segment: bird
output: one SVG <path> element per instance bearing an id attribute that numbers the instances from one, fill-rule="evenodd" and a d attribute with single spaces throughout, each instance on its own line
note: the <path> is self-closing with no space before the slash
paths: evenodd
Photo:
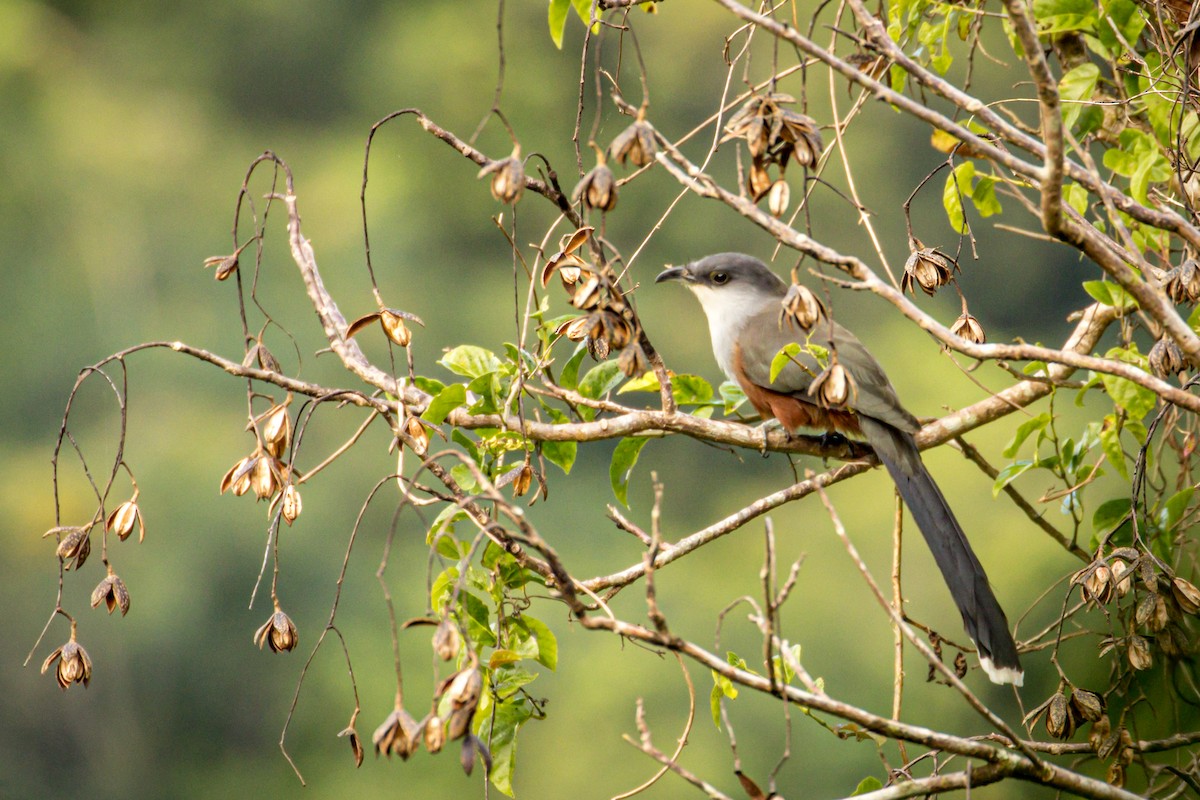
<path id="1" fill-rule="evenodd" d="M 931 551 L 977 651 L 981 667 L 993 683 L 1022 686 L 1024 675 L 1017 649 L 1004 612 L 991 587 L 986 574 L 940 488 L 923 463 L 913 435 L 922 427 L 916 418 L 903 407 L 883 368 L 853 333 L 830 318 L 810 290 L 791 287 L 760 260 L 742 253 L 719 253 L 661 271 L 654 282 L 681 281 L 699 301 L 707 317 L 715 359 L 728 378 L 739 386 L 767 425 L 772 418 L 791 433 L 805 427 L 865 439 L 895 483 Z M 781 365 L 775 356 L 793 342 L 801 347 Z M 788 308 L 808 310 L 792 314 Z M 796 296 L 809 302 L 796 303 Z"/>

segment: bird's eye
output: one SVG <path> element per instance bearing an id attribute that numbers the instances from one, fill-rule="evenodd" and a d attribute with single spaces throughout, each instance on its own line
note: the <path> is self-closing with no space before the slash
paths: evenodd
<path id="1" fill-rule="evenodd" d="M 711 273 L 710 278 L 713 283 L 717 285 L 722 285 L 728 282 L 729 278 L 729 274 L 722 271 L 718 271 Z"/>

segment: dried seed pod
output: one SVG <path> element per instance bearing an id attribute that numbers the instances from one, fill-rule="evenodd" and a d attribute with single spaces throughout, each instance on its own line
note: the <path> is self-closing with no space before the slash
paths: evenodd
<path id="1" fill-rule="evenodd" d="M 585 346 L 591 358 L 596 361 L 602 361 L 608 358 L 610 351 L 610 346 L 606 340 L 588 338 L 585 342 Z"/>
<path id="2" fill-rule="evenodd" d="M 581 179 L 574 189 L 572 195 L 572 202 L 578 202 L 582 199 L 586 207 L 604 212 L 612 211 L 615 207 L 617 202 L 617 184 L 615 176 L 611 169 L 607 166 L 602 152 L 597 151 L 597 165 Z"/>
<path id="3" fill-rule="evenodd" d="M 1106 782 L 1117 788 L 1123 788 L 1125 781 L 1125 767 L 1120 763 L 1115 761 L 1108 766 L 1106 773 Z"/>
<path id="4" fill-rule="evenodd" d="M 560 278 L 567 288 L 579 279 L 581 272 L 585 269 L 590 269 L 585 261 L 574 253 L 587 241 L 594 229 L 590 226 L 584 226 L 572 233 L 567 242 L 561 249 L 549 258 L 541 274 L 541 281 L 543 288 L 547 285 L 550 277 L 557 269 L 560 273 Z"/>
<path id="5" fill-rule="evenodd" d="M 973 315 L 964 312 L 956 320 L 950 329 L 951 333 L 975 344 L 982 344 L 986 342 L 986 335 L 980 323 Z"/>
<path id="6" fill-rule="evenodd" d="M 72 635 L 69 641 L 52 652 L 43 663 L 40 673 L 45 674 L 57 660 L 56 679 L 61 689 L 66 690 L 73 683 L 82 683 L 85 689 L 89 683 L 92 671 L 92 662 L 85 649 L 76 642 L 73 623 Z"/>
<path id="7" fill-rule="evenodd" d="M 52 528 L 46 535 L 57 532 L 61 537 L 55 553 L 64 562 L 64 569 L 68 570 L 73 569 L 78 570 L 86 560 L 90 552 L 90 534 L 89 529 L 81 527 Z"/>
<path id="8" fill-rule="evenodd" d="M 785 214 L 788 208 L 790 201 L 790 188 L 785 179 L 781 178 L 773 183 L 768 192 L 768 208 L 770 212 L 774 217 L 779 218 Z"/>
<path id="9" fill-rule="evenodd" d="M 261 650 L 265 643 L 275 653 L 293 650 L 298 643 L 298 631 L 290 618 L 276 605 L 275 613 L 254 633 L 253 641 Z"/>
<path id="10" fill-rule="evenodd" d="M 447 619 L 443 619 L 437 626 L 433 639 L 433 648 L 436 655 L 444 661 L 450 661 L 457 656 L 459 649 L 459 638 L 455 626 Z"/>
<path id="11" fill-rule="evenodd" d="M 1047 733 L 1053 738 L 1066 740 L 1074 734 L 1074 725 L 1069 714 L 1067 700 L 1062 692 L 1058 691 L 1052 697 L 1048 706 L 1045 724 Z"/>
<path id="12" fill-rule="evenodd" d="M 428 451 L 430 439 L 428 432 L 424 425 L 418 417 L 414 416 L 409 416 L 405 423 L 405 431 L 412 440 L 412 449 L 419 456 L 424 457 Z"/>
<path id="13" fill-rule="evenodd" d="M 918 286 L 929 296 L 934 295 L 938 288 L 947 284 L 958 267 L 954 259 L 937 249 L 924 247 L 917 239 L 911 243 L 911 253 L 905 264 L 905 268 L 901 283 L 902 292 L 911 292 L 914 284 Z"/>
<path id="14" fill-rule="evenodd" d="M 844 406 L 858 394 L 852 378 L 849 373 L 837 360 L 835 355 L 826 369 L 822 371 L 807 389 L 807 394 L 815 399 L 820 406 L 831 408 L 836 408 Z"/>
<path id="15" fill-rule="evenodd" d="M 1128 657 L 1130 664 L 1134 669 L 1139 671 L 1149 669 L 1153 664 L 1153 658 L 1148 641 L 1142 636 L 1135 634 L 1129 637 L 1128 646 Z"/>
<path id="16" fill-rule="evenodd" d="M 1153 594 L 1147 594 L 1140 599 L 1137 604 L 1134 615 L 1135 623 L 1139 626 L 1147 626 L 1155 612 L 1157 603 L 1157 596 Z"/>
<path id="17" fill-rule="evenodd" d="M 445 691 L 453 709 L 469 708 L 474 710 L 479 701 L 483 685 L 482 674 L 477 667 L 467 667 L 456 673 L 449 681 Z"/>
<path id="18" fill-rule="evenodd" d="M 281 495 L 281 516 L 290 527 L 302 512 L 302 500 L 300 492 L 293 483 L 289 483 L 284 489 Z"/>
<path id="19" fill-rule="evenodd" d="M 632 325 L 623 316 L 612 311 L 605 310 L 601 313 L 598 321 L 599 332 L 594 325 L 590 334 L 594 338 L 603 338 L 609 345 L 611 349 L 622 349 L 628 346 L 634 339 L 634 333 Z"/>
<path id="20" fill-rule="evenodd" d="M 1126 596 L 1132 587 L 1132 574 L 1126 562 L 1120 559 L 1113 559 L 1110 566 L 1117 595 L 1122 598 Z"/>
<path id="21" fill-rule="evenodd" d="M 338 733 L 338 737 L 347 737 L 351 746 L 356 768 L 361 767 L 364 759 L 364 749 L 360 738 L 355 728 L 351 725 Z"/>
<path id="22" fill-rule="evenodd" d="M 532 482 L 533 474 L 532 468 L 527 461 L 520 469 L 513 480 L 513 491 L 514 497 L 522 497 L 528 492 Z"/>
<path id="23" fill-rule="evenodd" d="M 216 267 L 214 276 L 217 281 L 224 281 L 236 271 L 239 265 L 240 250 L 231 255 L 223 256 L 216 256 L 205 259 L 204 264 L 205 268 Z"/>
<path id="24" fill-rule="evenodd" d="M 621 164 L 625 164 L 627 160 L 637 167 L 643 167 L 653 162 L 655 151 L 654 130 L 650 124 L 644 120 L 644 108 L 638 115 L 636 121 L 615 137 L 609 147 L 609 151 Z"/>
<path id="25" fill-rule="evenodd" d="M 287 402 L 272 406 L 264 416 L 262 424 L 262 440 L 269 454 L 278 458 L 282 456 L 290 445 L 291 429 L 290 417 L 287 410 Z"/>
<path id="26" fill-rule="evenodd" d="M 1163 595 L 1158 595 L 1155 602 L 1154 611 L 1148 622 L 1148 627 L 1151 632 L 1159 632 L 1166 628 L 1169 622 L 1169 610 L 1165 599 Z"/>
<path id="27" fill-rule="evenodd" d="M 431 713 L 426 719 L 423 728 L 423 737 L 426 748 L 429 753 L 434 754 L 440 751 L 446 742 L 446 723 L 435 713 Z"/>
<path id="28" fill-rule="evenodd" d="M 394 753 L 400 756 L 402 760 L 407 760 L 417 749 L 422 739 L 423 727 L 406 711 L 398 706 L 375 731 L 372 738 L 376 755 L 382 753 L 389 757 Z"/>
<path id="29" fill-rule="evenodd" d="M 508 204 L 514 204 L 520 199 L 525 187 L 525 173 L 519 144 L 514 146 L 512 153 L 508 158 L 491 162 L 483 167 L 478 174 L 479 179 L 491 174 L 490 190 L 495 200 Z"/>
<path id="30" fill-rule="evenodd" d="M 1181 610 L 1188 614 L 1194 615 L 1200 612 L 1200 590 L 1195 585 L 1181 577 L 1175 577 L 1172 581 L 1172 593 Z"/>
<path id="31" fill-rule="evenodd" d="M 1148 363 L 1153 373 L 1161 378 L 1165 378 L 1176 375 L 1185 370 L 1187 366 L 1181 350 L 1175 342 L 1164 336 L 1157 341 L 1151 348 L 1148 355 Z"/>
<path id="32" fill-rule="evenodd" d="M 603 294 L 600 278 L 594 275 L 576 287 L 572 297 L 571 304 L 582 310 L 592 310 L 600 304 Z"/>
<path id="33" fill-rule="evenodd" d="M 1103 728 L 1097 728 L 1097 733 L 1101 739 L 1096 749 L 1097 758 L 1102 761 L 1107 760 L 1114 754 L 1117 747 L 1120 743 L 1120 738 L 1119 731 L 1111 731 L 1106 717 Z"/>
<path id="34" fill-rule="evenodd" d="M 794 283 L 789 286 L 782 303 L 783 308 L 781 312 L 780 323 L 787 322 L 795 322 L 803 331 L 810 331 L 826 313 L 825 309 L 817 295 L 805 286 Z"/>
<path id="35" fill-rule="evenodd" d="M 250 487 L 254 492 L 258 501 L 272 496 L 279 487 L 279 468 L 274 458 L 267 455 L 260 455 L 250 474 Z"/>
<path id="36" fill-rule="evenodd" d="M 1073 688 L 1070 705 L 1077 711 L 1080 718 L 1086 721 L 1097 722 L 1103 715 L 1105 704 L 1104 698 L 1097 693 L 1085 689 Z"/>
<path id="37" fill-rule="evenodd" d="M 556 330 L 556 335 L 565 336 L 571 341 L 580 342 L 589 335 L 588 332 L 592 326 L 592 321 L 590 316 L 580 316 L 562 323 Z"/>
<path id="38" fill-rule="evenodd" d="M 618 359 L 618 366 L 622 373 L 630 378 L 637 377 L 645 373 L 649 368 L 648 362 L 644 352 L 639 344 L 634 343 L 623 349 Z"/>
<path id="39" fill-rule="evenodd" d="M 251 474 L 254 470 L 260 457 L 256 455 L 242 458 L 223 476 L 220 486 L 220 493 L 224 494 L 227 490 L 232 492 L 235 496 L 242 496 L 251 488 Z"/>
<path id="40" fill-rule="evenodd" d="M 106 526 L 109 531 L 116 534 L 122 541 L 128 538 L 136 522 L 139 530 L 139 542 L 144 541 L 144 521 L 137 503 L 138 493 L 135 491 L 131 499 L 123 503 L 109 515 L 106 521 Z"/>
<path id="41" fill-rule="evenodd" d="M 747 173 L 747 189 L 753 201 L 757 202 L 771 190 L 773 182 L 765 164 L 758 160 L 753 160 Z"/>
<path id="42" fill-rule="evenodd" d="M 116 608 L 120 608 L 122 616 L 126 615 L 130 606 L 130 597 L 127 588 L 122 579 L 110 570 L 107 576 L 96 586 L 91 596 L 91 608 L 97 608 L 102 602 L 106 604 L 110 616 Z"/>
<path id="43" fill-rule="evenodd" d="M 1089 598 L 1099 605 L 1105 605 L 1111 597 L 1113 589 L 1111 570 L 1107 565 L 1102 563 L 1095 566 L 1084 582 L 1084 587 Z"/>

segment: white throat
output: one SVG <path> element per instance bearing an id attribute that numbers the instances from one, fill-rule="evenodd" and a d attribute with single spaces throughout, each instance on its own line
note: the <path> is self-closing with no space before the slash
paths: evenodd
<path id="1" fill-rule="evenodd" d="M 738 382 L 732 362 L 735 344 L 741 331 L 763 308 L 763 295 L 752 287 L 741 285 L 728 286 L 717 289 L 699 284 L 689 284 L 688 287 L 698 299 L 708 319 L 713 353 L 720 367 L 731 381 Z"/>

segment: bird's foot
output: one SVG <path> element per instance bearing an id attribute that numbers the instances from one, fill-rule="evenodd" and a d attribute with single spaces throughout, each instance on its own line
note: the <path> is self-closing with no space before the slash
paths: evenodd
<path id="1" fill-rule="evenodd" d="M 834 430 L 830 430 L 823 433 L 818 439 L 820 445 L 824 448 L 849 447 L 851 441 L 842 434 Z"/>
<path id="2" fill-rule="evenodd" d="M 770 433 L 775 430 L 782 430 L 790 439 L 791 433 L 782 424 L 778 419 L 773 418 L 764 421 L 758 426 L 758 430 L 761 436 L 761 447 L 760 451 L 763 457 L 769 455 L 767 451 Z"/>

